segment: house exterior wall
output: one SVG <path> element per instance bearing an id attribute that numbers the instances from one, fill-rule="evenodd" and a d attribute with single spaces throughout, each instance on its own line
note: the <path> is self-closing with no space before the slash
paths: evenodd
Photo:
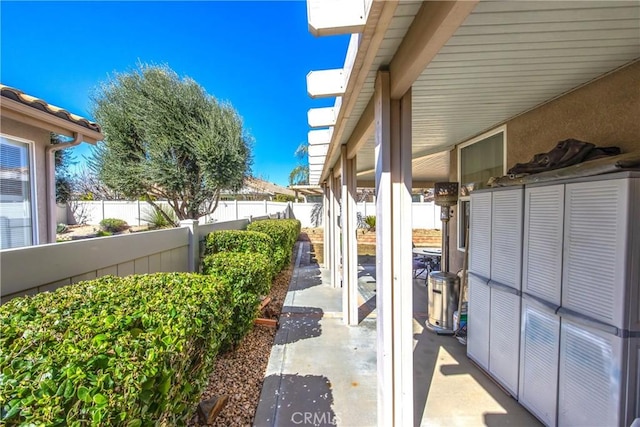
<path id="1" fill-rule="evenodd" d="M 35 198 L 37 205 L 38 244 L 48 243 L 48 233 L 46 186 L 45 152 L 46 146 L 50 144 L 50 132 L 8 118 L 2 117 L 0 128 L 0 132 L 8 136 L 12 136 L 31 141 L 33 142 L 33 157 L 35 160 L 34 174 L 32 176 L 35 180 Z"/>
<path id="2" fill-rule="evenodd" d="M 599 146 L 618 146 L 625 152 L 640 151 L 640 121 L 638 117 L 640 110 L 640 61 L 635 63 L 608 75 L 507 122 L 507 163 L 509 168 L 516 163 L 530 161 L 534 154 L 551 150 L 557 142 L 571 138 L 593 143 Z"/>
<path id="3" fill-rule="evenodd" d="M 535 154 L 549 151 L 560 141 L 571 138 L 593 143 L 599 146 L 619 146 L 623 153 L 640 152 L 640 121 L 637 116 L 640 109 L 640 62 L 635 62 L 552 101 L 512 119 L 506 122 L 507 130 L 507 170 L 517 163 L 529 162 Z M 458 210 L 456 205 L 450 225 L 450 271 L 455 272 L 463 267 L 464 252 L 456 250 Z M 450 152 L 450 181 L 457 181 L 457 147 Z M 498 122 L 495 127 L 503 124 Z"/>

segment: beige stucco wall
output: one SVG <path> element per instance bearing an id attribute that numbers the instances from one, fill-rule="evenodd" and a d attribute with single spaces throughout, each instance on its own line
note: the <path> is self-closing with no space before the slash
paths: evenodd
<path id="1" fill-rule="evenodd" d="M 47 243 L 47 231 L 48 226 L 47 217 L 46 180 L 45 159 L 45 148 L 50 142 L 50 132 L 31 126 L 23 124 L 14 120 L 2 117 L 0 124 L 0 133 L 33 142 L 33 156 L 35 159 L 35 169 L 36 197 L 38 224 L 38 244 Z"/>
<path id="2" fill-rule="evenodd" d="M 559 141 L 572 138 L 593 143 L 599 146 L 618 146 L 625 152 L 640 151 L 640 74 L 640 61 L 594 81 L 566 95 L 507 122 L 507 162 L 508 168 L 517 163 L 530 161 L 534 154 L 551 150 Z"/>
<path id="3" fill-rule="evenodd" d="M 506 122 L 507 130 L 507 170 L 517 163 L 530 161 L 534 154 L 550 151 L 560 140 L 572 138 L 593 143 L 599 146 L 619 146 L 624 153 L 640 151 L 640 62 L 635 62 L 578 89 Z M 463 267 L 464 252 L 457 251 L 457 229 L 458 211 L 456 205 L 450 225 L 450 271 L 455 272 Z M 457 149 L 450 151 L 450 181 L 457 181 Z M 503 124 L 498 122 L 495 127 Z"/>

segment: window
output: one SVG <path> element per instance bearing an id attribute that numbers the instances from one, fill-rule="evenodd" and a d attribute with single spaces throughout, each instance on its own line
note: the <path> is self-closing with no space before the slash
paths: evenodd
<path id="1" fill-rule="evenodd" d="M 502 176 L 506 173 L 506 125 L 496 129 L 462 144 L 458 147 L 458 179 L 460 183 L 460 195 L 458 211 L 458 250 L 466 250 L 466 233 L 469 223 L 470 200 L 468 196 L 472 191 L 488 187 L 487 183 L 490 178 Z"/>
<path id="2" fill-rule="evenodd" d="M 34 224 L 35 212 L 33 200 L 33 173 L 30 143 L 16 138 L 0 135 L 0 249 L 13 248 L 32 245 L 36 241 L 35 236 L 36 228 Z"/>

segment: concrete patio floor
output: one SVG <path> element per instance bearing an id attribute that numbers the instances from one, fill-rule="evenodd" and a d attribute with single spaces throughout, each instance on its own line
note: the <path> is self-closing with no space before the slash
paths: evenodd
<path id="1" fill-rule="evenodd" d="M 375 277 L 375 265 L 359 266 L 360 313 L 361 321 L 357 327 L 343 325 L 341 309 L 341 289 L 331 287 L 328 271 L 320 268 L 313 260 L 308 242 L 301 242 L 298 249 L 296 265 L 282 312 L 280 324 L 271 353 L 254 425 L 259 426 L 375 426 L 377 409 Z M 414 424 L 425 426 L 537 426 L 541 423 L 499 387 L 466 357 L 466 347 L 450 336 L 440 336 L 424 328 L 427 317 L 427 291 L 424 278 L 414 280 Z"/>

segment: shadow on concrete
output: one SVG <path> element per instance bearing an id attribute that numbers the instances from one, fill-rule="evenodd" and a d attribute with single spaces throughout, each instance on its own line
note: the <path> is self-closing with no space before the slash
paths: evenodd
<path id="1" fill-rule="evenodd" d="M 465 375 L 470 377 L 468 381 L 478 383 L 507 413 L 484 413 L 485 425 L 493 427 L 525 424 L 533 426 L 541 425 L 527 410 L 519 405 L 516 400 L 497 385 L 466 356 L 466 346 L 462 345 L 455 337 L 437 334 L 424 327 L 428 318 L 427 309 L 428 292 L 422 280 L 413 280 L 414 302 L 414 320 L 424 328 L 420 334 L 414 334 L 414 338 L 417 342 L 414 347 L 414 426 L 420 426 L 429 394 L 438 392 L 432 389 L 432 380 L 441 350 L 445 351 L 455 359 L 456 364 L 440 365 L 439 374 L 444 376 L 459 375 Z M 465 390 L 460 389 L 460 398 L 464 397 Z M 451 407 L 455 409 L 455 402 L 451 402 Z"/>
<path id="2" fill-rule="evenodd" d="M 283 306 L 280 318 L 280 325 L 274 341 L 274 345 L 282 345 L 291 343 L 310 338 L 319 337 L 322 333 L 322 328 L 319 322 L 323 318 L 324 312 L 321 308 L 313 307 L 299 307 Z"/>
<path id="3" fill-rule="evenodd" d="M 254 426 L 260 427 L 267 426 L 291 426 L 295 425 L 321 427 L 338 425 L 339 421 L 331 407 L 333 403 L 333 396 L 329 379 L 323 376 L 309 375 L 304 376 L 298 375 L 285 374 L 267 376 L 264 380 L 259 404 L 254 419 Z"/>

